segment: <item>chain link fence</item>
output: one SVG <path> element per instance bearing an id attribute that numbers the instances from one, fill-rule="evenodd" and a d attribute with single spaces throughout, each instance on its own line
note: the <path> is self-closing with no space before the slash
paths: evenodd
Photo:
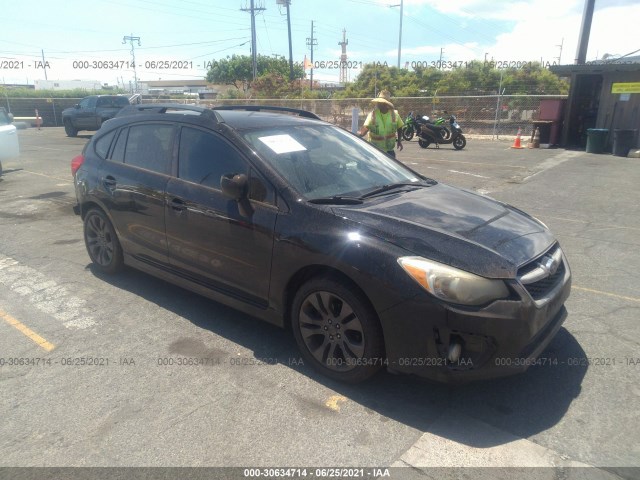
<path id="1" fill-rule="evenodd" d="M 404 119 L 411 111 L 420 116 L 427 115 L 433 119 L 446 114 L 454 114 L 465 133 L 489 135 L 515 135 L 520 127 L 524 135 L 530 133 L 533 121 L 538 120 L 540 101 L 546 99 L 562 99 L 568 97 L 560 95 L 490 95 L 482 96 L 401 97 L 392 99 L 396 108 Z M 371 98 L 358 99 L 251 99 L 215 100 L 181 99 L 143 99 L 143 103 L 160 103 L 173 102 L 211 107 L 221 105 L 269 105 L 303 109 L 313 112 L 324 120 L 351 130 L 353 109 L 358 109 L 359 125 L 362 125 L 367 114 L 372 109 Z M 36 108 L 43 119 L 43 126 L 62 126 L 61 113 L 65 108 L 71 107 L 78 103 L 81 99 L 67 98 L 56 99 L 38 98 L 5 98 L 3 103 L 17 117 L 34 117 Z"/>

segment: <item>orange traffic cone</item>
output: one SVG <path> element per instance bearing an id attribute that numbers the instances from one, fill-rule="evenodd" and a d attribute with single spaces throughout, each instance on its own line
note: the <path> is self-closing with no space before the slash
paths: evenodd
<path id="1" fill-rule="evenodd" d="M 511 148 L 517 149 L 521 149 L 525 148 L 521 146 L 521 128 L 519 128 L 517 134 L 516 138 L 513 145 L 512 144 Z"/>

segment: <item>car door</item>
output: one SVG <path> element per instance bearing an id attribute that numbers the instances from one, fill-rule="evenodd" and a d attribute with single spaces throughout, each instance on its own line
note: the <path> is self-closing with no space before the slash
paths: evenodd
<path id="1" fill-rule="evenodd" d="M 0 161 L 8 160 L 19 156 L 19 142 L 16 127 L 12 125 L 8 115 L 2 110 L 0 110 Z"/>
<path id="2" fill-rule="evenodd" d="M 107 159 L 98 169 L 98 180 L 103 194 L 101 199 L 110 214 L 125 253 L 147 263 L 168 265 L 164 217 L 165 189 L 171 170 L 175 128 L 172 123 L 149 122 L 130 125 L 119 130 Z"/>
<path id="3" fill-rule="evenodd" d="M 95 129 L 96 125 L 96 105 L 98 97 L 93 96 L 91 97 L 87 97 L 81 100 L 78 107 L 75 111 L 74 118 L 74 124 L 77 130 L 91 129 Z"/>
<path id="4" fill-rule="evenodd" d="M 278 211 L 275 200 L 275 191 L 249 163 L 240 152 L 223 137 L 211 131 L 183 125 L 180 133 L 177 176 L 170 179 L 166 188 L 167 203 L 166 218 L 166 227 L 169 257 L 173 268 L 190 276 L 193 280 L 210 288 L 259 306 L 266 307 L 268 294 L 275 224 Z M 250 184 L 249 194 L 251 209 L 242 212 L 237 202 L 223 195 L 220 186 L 220 177 L 224 174 L 241 174 L 248 175 Z"/>

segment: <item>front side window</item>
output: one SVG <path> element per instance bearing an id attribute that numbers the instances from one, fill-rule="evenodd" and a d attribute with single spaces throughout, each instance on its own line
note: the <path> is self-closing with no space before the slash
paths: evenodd
<path id="1" fill-rule="evenodd" d="M 171 170 L 171 152 L 174 130 L 172 125 L 166 124 L 146 124 L 130 126 L 124 159 L 124 163 L 159 173 L 165 174 L 169 174 Z"/>
<path id="2" fill-rule="evenodd" d="M 181 132 L 179 152 L 179 162 L 178 175 L 181 179 L 213 188 L 220 189 L 220 177 L 227 174 L 243 174 L 248 175 L 248 169 L 246 163 L 232 146 L 220 137 L 212 133 L 189 127 L 183 127 Z"/>
<path id="3" fill-rule="evenodd" d="M 79 104 L 80 108 L 86 109 L 87 108 L 91 108 L 95 106 L 96 101 L 96 97 L 89 97 L 82 99 Z"/>

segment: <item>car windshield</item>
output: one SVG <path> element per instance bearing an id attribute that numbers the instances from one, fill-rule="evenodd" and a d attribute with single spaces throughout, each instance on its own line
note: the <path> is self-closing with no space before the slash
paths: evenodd
<path id="1" fill-rule="evenodd" d="M 279 172 L 304 198 L 311 199 L 339 196 L 360 196 L 377 188 L 393 184 L 418 183 L 421 179 L 416 174 L 367 143 L 362 141 L 340 128 L 328 125 L 305 125 L 273 128 L 247 131 L 243 135 L 253 148 Z"/>

